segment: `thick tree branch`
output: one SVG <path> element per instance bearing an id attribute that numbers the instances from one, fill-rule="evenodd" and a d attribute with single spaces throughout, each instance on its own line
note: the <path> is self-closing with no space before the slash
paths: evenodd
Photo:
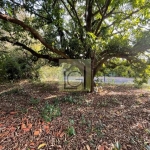
<path id="1" fill-rule="evenodd" d="M 103 15 L 105 15 L 111 2 L 111 0 L 106 0 L 105 7 L 104 12 L 103 10 Z"/>
<path id="2" fill-rule="evenodd" d="M 92 19 L 93 16 L 92 11 L 93 0 L 89 0 L 87 4 L 86 17 L 86 31 L 90 32 L 91 31 Z"/>
<path id="3" fill-rule="evenodd" d="M 113 58 L 113 57 L 120 58 L 124 58 L 128 60 L 132 60 L 135 55 L 128 54 L 124 53 L 110 53 L 112 54 L 107 53 L 107 50 L 106 50 L 102 52 L 103 54 L 103 58 L 102 58 L 98 61 L 97 62 L 97 63 L 94 69 L 94 73 L 95 75 L 98 71 L 107 60 Z"/>
<path id="4" fill-rule="evenodd" d="M 111 57 L 107 56 L 106 57 L 100 60 L 94 68 L 94 77 L 96 74 L 102 66 L 104 63 L 105 62 Z"/>
<path id="5" fill-rule="evenodd" d="M 133 47 L 133 53 L 142 53 L 148 50 L 149 48 L 150 50 L 150 34 L 146 33 L 148 34 L 146 35 L 136 43 Z"/>
<path id="6" fill-rule="evenodd" d="M 33 28 L 28 25 L 27 26 L 24 22 L 17 19 L 11 17 L 7 15 L 0 13 L 0 19 L 13 23 L 18 25 L 24 28 L 24 30 L 28 31 L 37 39 L 47 48 L 51 51 L 61 56 L 61 57 L 68 58 L 70 57 L 68 56 L 62 52 L 54 48 L 50 45 L 47 43 L 46 42 L 38 32 Z"/>
<path id="7" fill-rule="evenodd" d="M 2 37 L 1 36 L 0 41 L 3 41 L 8 42 L 14 45 L 22 47 L 23 49 L 29 51 L 32 55 L 38 57 L 36 58 L 41 58 L 46 59 L 50 61 L 58 62 L 60 60 L 58 59 L 63 59 L 61 58 L 53 58 L 49 55 L 43 55 L 38 53 L 29 47 L 24 44 L 19 42 L 15 42 L 10 40 L 9 37 Z"/>
<path id="8" fill-rule="evenodd" d="M 148 45 L 144 44 L 146 45 L 142 44 L 140 45 L 138 44 L 134 46 L 133 49 L 133 53 L 137 53 L 135 54 L 139 53 L 137 52 L 142 53 L 148 50 L 149 48 L 150 50 L 150 44 Z"/>

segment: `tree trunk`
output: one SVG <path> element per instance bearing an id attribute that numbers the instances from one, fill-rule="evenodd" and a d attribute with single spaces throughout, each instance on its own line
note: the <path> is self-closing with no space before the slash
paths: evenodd
<path id="1" fill-rule="evenodd" d="M 94 92 L 95 83 L 94 80 L 95 75 L 94 62 L 94 54 L 92 52 L 91 56 L 92 54 L 91 61 L 91 90 L 90 91 L 91 93 Z"/>
<path id="2" fill-rule="evenodd" d="M 94 85 L 95 87 L 94 83 L 94 79 L 93 68 L 91 68 L 91 90 L 90 91 L 91 93 L 94 92 Z"/>

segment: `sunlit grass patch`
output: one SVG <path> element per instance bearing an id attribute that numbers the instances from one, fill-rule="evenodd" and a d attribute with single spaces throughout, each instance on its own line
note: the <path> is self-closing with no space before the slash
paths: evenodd
<path id="1" fill-rule="evenodd" d="M 47 65 L 44 66 L 39 69 L 39 79 L 41 82 L 50 81 L 59 81 L 60 77 L 61 79 L 62 74 L 61 71 L 62 73 L 62 68 L 60 67 L 51 67 Z"/>

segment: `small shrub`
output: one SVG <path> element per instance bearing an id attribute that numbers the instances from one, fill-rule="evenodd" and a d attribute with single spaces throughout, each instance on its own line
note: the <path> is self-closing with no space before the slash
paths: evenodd
<path id="1" fill-rule="evenodd" d="M 70 95 L 71 96 L 68 96 L 64 97 L 63 101 L 66 102 L 72 103 L 76 103 L 76 101 L 74 97 Z"/>
<path id="2" fill-rule="evenodd" d="M 103 130 L 105 129 L 105 124 L 102 123 L 101 120 L 99 121 L 94 125 L 93 129 L 94 131 L 97 135 L 97 136 L 102 137 L 104 136 Z"/>
<path id="3" fill-rule="evenodd" d="M 117 105 L 118 104 L 120 104 L 119 100 L 117 98 L 113 98 L 112 97 L 111 102 Z"/>
<path id="4" fill-rule="evenodd" d="M 82 114 L 81 119 L 82 124 L 86 124 L 87 123 L 84 115 L 83 116 Z"/>
<path id="5" fill-rule="evenodd" d="M 108 102 L 105 100 L 103 101 L 99 104 L 101 107 L 107 107 L 108 106 Z"/>
<path id="6" fill-rule="evenodd" d="M 30 100 L 30 104 L 33 105 L 38 105 L 40 101 L 39 99 L 35 98 L 32 97 Z"/>
<path id="7" fill-rule="evenodd" d="M 53 121 L 51 120 L 61 115 L 61 112 L 59 107 L 54 105 L 49 105 L 51 104 L 46 103 L 43 109 L 42 108 L 42 112 L 41 115 L 44 120 L 48 122 Z"/>
<path id="8" fill-rule="evenodd" d="M 67 130 L 68 135 L 71 136 L 76 135 L 75 129 L 73 125 L 74 125 L 74 120 L 71 119 L 70 121 L 69 119 L 70 125 Z"/>
<path id="9" fill-rule="evenodd" d="M 76 135 L 75 130 L 76 129 L 72 126 L 69 126 L 67 132 L 69 136 L 71 136 Z"/>
<path id="10" fill-rule="evenodd" d="M 37 63 L 35 66 L 31 60 L 31 58 L 19 53 L 15 55 L 11 52 L 9 53 L 7 53 L 0 56 L 0 75 L 1 73 L 0 81 L 7 80 L 5 81 L 10 81 L 15 80 L 28 78 L 32 79 L 33 78 L 38 78 L 38 75 L 36 67 L 37 67 Z"/>

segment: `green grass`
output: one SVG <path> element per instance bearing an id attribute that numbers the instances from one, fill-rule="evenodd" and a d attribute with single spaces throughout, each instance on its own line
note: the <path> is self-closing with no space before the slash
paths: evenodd
<path id="1" fill-rule="evenodd" d="M 43 82 L 48 81 L 59 81 L 62 77 L 62 68 L 60 67 L 51 67 L 47 65 L 44 66 L 39 69 L 39 80 Z"/>

